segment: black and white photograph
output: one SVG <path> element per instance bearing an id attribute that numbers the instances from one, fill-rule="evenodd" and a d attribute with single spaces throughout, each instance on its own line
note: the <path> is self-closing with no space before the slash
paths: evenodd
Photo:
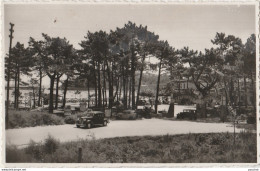
<path id="1" fill-rule="evenodd" d="M 221 166 L 225 164 L 246 164 L 254 166 L 259 162 L 258 141 L 258 71 L 259 50 L 258 27 L 258 10 L 259 6 L 258 2 L 200 3 L 129 3 L 18 3 L 5 1 L 2 5 L 2 56 L 1 60 L 2 102 L 2 153 L 4 165 L 13 164 L 48 164 L 89 164 L 104 164 L 111 165 L 138 164 L 138 166 L 149 166 L 146 164 L 163 164 L 173 166 L 177 164 L 214 164 Z"/>

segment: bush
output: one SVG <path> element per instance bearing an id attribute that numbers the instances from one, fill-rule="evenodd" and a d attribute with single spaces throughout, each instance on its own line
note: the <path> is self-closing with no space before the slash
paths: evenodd
<path id="1" fill-rule="evenodd" d="M 94 140 L 85 140 L 81 139 L 77 141 L 71 142 L 61 143 L 50 136 L 41 144 L 36 144 L 32 141 L 26 149 L 18 149 L 15 147 L 7 147 L 6 154 L 7 158 L 7 162 L 35 162 L 58 163 L 73 163 L 77 162 L 78 156 L 78 148 L 82 146 L 82 162 L 85 163 L 164 163 L 215 163 L 219 162 L 224 163 L 257 163 L 257 155 L 256 151 L 257 146 L 255 133 L 244 132 L 236 134 L 236 144 L 233 146 L 233 134 L 227 133 L 192 134 L 156 136 L 130 137 L 122 137 Z"/>
<path id="2" fill-rule="evenodd" d="M 64 120 L 65 123 L 68 124 L 75 124 L 77 119 L 77 116 L 76 115 L 72 115 L 70 116 L 66 116 Z"/>
<path id="3" fill-rule="evenodd" d="M 256 117 L 254 116 L 248 116 L 247 121 L 248 124 L 255 124 L 256 122 Z"/>
<path id="4" fill-rule="evenodd" d="M 24 154 L 24 151 L 20 149 L 19 149 L 15 146 L 7 146 L 6 149 L 6 162 L 9 163 L 19 163 L 26 162 L 25 159 L 26 158 L 26 154 Z M 32 162 L 33 160 L 34 159 L 29 160 Z"/>
<path id="5" fill-rule="evenodd" d="M 60 125 L 64 124 L 63 118 L 52 114 L 36 111 L 20 111 L 10 110 L 9 113 L 9 118 L 8 125 L 9 123 L 9 128 L 30 127 L 32 127 L 44 125 Z"/>
<path id="6" fill-rule="evenodd" d="M 217 136 L 213 136 L 211 139 L 210 144 L 213 145 L 220 145 L 225 143 L 226 137 L 225 137 L 221 135 Z"/>
<path id="7" fill-rule="evenodd" d="M 35 142 L 32 140 L 31 140 L 28 146 L 28 147 L 25 148 L 25 153 L 33 156 L 36 160 L 40 160 L 41 159 L 43 155 L 42 151 L 43 151 L 40 145 L 39 145 Z"/>
<path id="8" fill-rule="evenodd" d="M 45 139 L 44 145 L 44 149 L 45 153 L 50 154 L 54 153 L 58 148 L 59 144 L 59 141 L 58 141 L 51 136 L 49 134 L 47 139 Z"/>

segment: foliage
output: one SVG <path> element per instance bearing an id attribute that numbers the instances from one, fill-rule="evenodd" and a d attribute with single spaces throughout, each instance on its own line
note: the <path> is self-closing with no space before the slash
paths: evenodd
<path id="1" fill-rule="evenodd" d="M 32 143 L 24 149 L 18 149 L 11 146 L 7 146 L 7 162 L 34 162 L 57 163 L 76 163 L 78 158 L 77 150 L 80 146 L 82 149 L 82 162 L 85 163 L 257 163 L 256 144 L 256 134 L 248 132 L 242 132 L 236 134 L 236 145 L 233 147 L 233 134 L 229 133 L 190 134 L 180 135 L 149 136 L 139 137 L 123 137 L 95 140 L 80 140 L 72 142 L 60 143 L 52 138 L 49 137 L 44 144 L 38 144 Z M 49 145 L 50 141 L 55 150 L 49 151 Z M 45 148 L 48 143 L 48 149 Z"/>
<path id="2" fill-rule="evenodd" d="M 148 90 L 140 92 L 140 96 L 149 97 L 149 98 L 154 96 L 154 93 L 152 91 Z"/>
<path id="3" fill-rule="evenodd" d="M 239 81 L 242 77 L 251 79 L 251 89 L 255 89 L 255 59 L 256 54 L 255 49 L 256 37 L 253 33 L 243 45 L 241 39 L 233 35 L 227 35 L 224 33 L 216 33 L 215 37 L 211 40 L 213 47 L 200 52 L 185 47 L 181 49 L 176 49 L 169 44 L 167 40 L 159 40 L 159 35 L 150 31 L 147 26 L 139 25 L 133 22 L 129 21 L 123 26 L 107 32 L 101 30 L 92 32 L 88 31 L 83 40 L 79 42 L 81 49 L 75 49 L 66 38 L 52 37 L 46 34 L 42 33 L 42 40 L 29 39 L 29 48 L 24 48 L 24 45 L 19 43 L 13 48 L 13 54 L 6 54 L 13 58 L 12 65 L 15 68 L 21 64 L 22 73 L 29 74 L 29 71 L 36 72 L 40 75 L 39 87 L 41 87 L 41 80 L 42 76 L 47 75 L 50 79 L 50 95 L 49 112 L 53 113 L 53 92 L 55 79 L 59 87 L 59 81 L 63 83 L 64 93 L 63 100 L 63 106 L 65 106 L 66 100 L 66 92 L 69 85 L 81 85 L 88 88 L 88 92 L 91 86 L 95 88 L 94 98 L 96 107 L 107 107 L 111 108 L 115 101 L 122 101 L 125 108 L 136 109 L 136 103 L 139 99 L 142 83 L 150 82 L 156 91 L 155 102 L 155 108 L 157 111 L 158 94 L 162 91 L 169 95 L 178 89 L 180 93 L 180 81 L 185 78 L 194 84 L 198 93 L 199 91 L 198 101 L 201 105 L 205 106 L 208 101 L 214 98 L 216 101 L 220 101 L 220 95 L 225 96 L 227 100 L 226 105 L 235 103 L 240 105 L 240 92 Z M 147 78 L 143 71 L 148 69 L 158 71 L 157 79 L 153 75 Z M 150 63 L 145 60 L 149 57 L 157 58 L 158 63 Z M 255 106 L 254 98 L 256 93 L 252 91 L 253 98 L 251 100 Z M 66 81 L 59 79 L 64 75 L 66 75 Z M 168 85 L 163 88 L 159 87 L 162 83 Z M 18 57 L 22 59 L 18 65 Z M 11 77 L 17 77 L 13 72 Z M 55 97 L 58 98 L 58 89 Z M 23 60 L 25 66 L 22 67 Z M 210 93 L 215 89 L 215 93 Z"/>
<path id="4" fill-rule="evenodd" d="M 75 124 L 77 119 L 77 115 L 72 115 L 70 116 L 66 116 L 64 120 L 65 123 L 68 124 Z"/>
<path id="5" fill-rule="evenodd" d="M 40 57 L 36 60 L 41 63 L 39 64 L 41 65 L 40 70 L 47 74 L 50 79 L 50 94 L 49 113 L 53 113 L 53 94 L 54 82 L 56 78 L 59 79 L 63 74 L 67 74 L 71 71 L 71 67 L 75 60 L 76 56 L 75 51 L 72 46 L 66 38 L 54 37 L 55 38 L 48 36 L 49 35 L 42 33 L 43 40 L 37 42 L 34 38 L 30 38 L 29 45 L 30 49 L 34 56 L 38 56 Z"/>
<path id="6" fill-rule="evenodd" d="M 49 135 L 48 136 L 47 140 L 46 138 L 44 144 L 43 143 L 44 152 L 48 154 L 52 154 L 57 150 L 59 145 L 59 141 L 58 141 L 53 137 Z"/>
<path id="7" fill-rule="evenodd" d="M 25 111 L 20 111 L 10 110 L 9 115 L 9 128 L 33 127 L 37 126 L 46 125 L 60 125 L 64 124 L 63 118 L 52 114 L 50 114 L 43 112 L 37 112 L 29 111 L 31 112 Z"/>

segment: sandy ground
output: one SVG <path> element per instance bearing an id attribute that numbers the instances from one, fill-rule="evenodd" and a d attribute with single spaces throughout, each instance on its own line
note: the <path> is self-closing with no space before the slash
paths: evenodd
<path id="1" fill-rule="evenodd" d="M 130 136 L 157 135 L 175 134 L 198 133 L 225 132 L 233 132 L 233 128 L 231 125 L 220 123 L 204 123 L 185 121 L 177 121 L 158 119 L 144 119 L 140 120 L 120 120 L 110 121 L 107 127 L 98 127 L 90 129 L 76 128 L 75 125 L 46 126 L 33 127 L 27 128 L 15 129 L 11 129 L 6 131 L 6 141 L 7 145 L 13 144 L 21 147 L 27 144 L 32 140 L 39 142 L 43 142 L 45 138 L 49 135 L 51 135 L 62 142 L 75 140 L 83 138 L 83 139 L 96 137 L 97 139 L 102 138 Z M 237 129 L 235 130 L 238 132 L 241 130 Z"/>

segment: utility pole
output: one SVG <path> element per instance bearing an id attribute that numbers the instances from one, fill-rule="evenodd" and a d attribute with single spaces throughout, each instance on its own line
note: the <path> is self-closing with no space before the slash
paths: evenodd
<path id="1" fill-rule="evenodd" d="M 9 120 L 8 116 L 9 102 L 9 96 L 10 80 L 10 69 L 11 57 L 11 53 L 12 43 L 13 35 L 14 29 L 13 31 L 14 24 L 10 23 L 11 28 L 10 29 L 10 36 L 9 34 L 10 39 L 9 54 L 7 70 L 8 70 L 7 73 L 7 93 L 6 108 L 6 129 L 8 129 L 8 118 Z"/>

